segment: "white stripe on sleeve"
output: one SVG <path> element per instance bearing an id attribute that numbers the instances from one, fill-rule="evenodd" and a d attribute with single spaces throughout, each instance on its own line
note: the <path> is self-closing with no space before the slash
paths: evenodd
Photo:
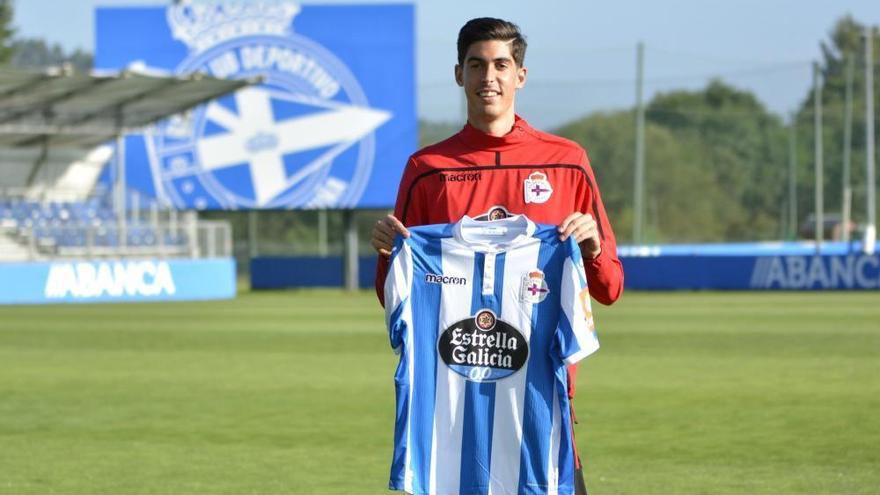
<path id="1" fill-rule="evenodd" d="M 401 339 L 399 322 L 391 322 L 392 316 L 399 306 L 409 298 L 413 270 L 411 249 L 408 243 L 404 240 L 399 250 L 392 259 L 386 278 L 384 288 L 385 312 L 385 321 L 390 333 L 391 345 L 398 354 L 401 349 Z"/>
<path id="2" fill-rule="evenodd" d="M 556 336 L 561 340 L 572 343 L 577 345 L 569 345 L 567 349 L 562 349 L 562 356 L 566 364 L 570 365 L 575 363 L 599 349 L 599 342 L 595 332 L 591 308 L 591 304 L 582 263 L 573 261 L 570 257 L 565 260 L 562 281 L 562 290 L 560 301 L 565 316 L 568 320 L 573 335 Z"/>

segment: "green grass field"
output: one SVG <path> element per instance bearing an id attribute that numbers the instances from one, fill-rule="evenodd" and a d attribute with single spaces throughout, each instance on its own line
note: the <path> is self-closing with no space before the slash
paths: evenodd
<path id="1" fill-rule="evenodd" d="M 385 490 L 392 445 L 394 355 L 388 347 L 381 313 L 371 293 L 316 292 L 244 293 L 233 301 L 167 304 L 0 307 L 0 494 L 383 494 Z M 615 307 L 598 309 L 597 322 L 603 349 L 582 364 L 576 408 L 579 414 L 578 441 L 586 460 L 590 494 L 880 494 L 880 294 L 868 293 L 628 293 Z"/>

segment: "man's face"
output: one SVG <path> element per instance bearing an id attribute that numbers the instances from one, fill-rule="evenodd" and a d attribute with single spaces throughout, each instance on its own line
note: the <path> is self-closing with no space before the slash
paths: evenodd
<path id="1" fill-rule="evenodd" d="M 491 40 L 472 43 L 464 58 L 463 65 L 456 65 L 455 70 L 456 81 L 464 89 L 467 100 L 469 118 L 475 118 L 485 122 L 490 122 L 503 117 L 513 117 L 516 90 L 524 86 L 526 79 L 526 68 L 517 67 L 512 55 L 510 43 L 496 40 Z"/>

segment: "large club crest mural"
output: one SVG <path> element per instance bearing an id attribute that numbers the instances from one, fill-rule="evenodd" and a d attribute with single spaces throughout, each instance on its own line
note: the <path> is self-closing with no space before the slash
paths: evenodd
<path id="1" fill-rule="evenodd" d="M 416 131 L 412 5 L 309 6 L 287 1 L 254 2 L 180 2 L 167 7 L 97 9 L 96 67 L 104 70 L 137 67 L 177 74 L 203 73 L 220 78 L 251 78 L 259 83 L 165 121 L 125 140 L 128 185 L 178 208 L 217 209 L 270 209 L 387 207 L 394 203 L 393 193 L 408 154 L 416 147 Z"/>

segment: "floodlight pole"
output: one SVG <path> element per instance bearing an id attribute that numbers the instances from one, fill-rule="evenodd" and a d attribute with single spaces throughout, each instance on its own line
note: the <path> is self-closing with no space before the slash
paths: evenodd
<path id="1" fill-rule="evenodd" d="M 634 245 L 642 244 L 643 240 L 644 180 L 644 146 L 645 118 L 643 100 L 643 75 L 644 53 L 644 44 L 640 41 L 637 46 L 636 105 L 636 134 L 634 184 L 633 240 Z"/>
<path id="2" fill-rule="evenodd" d="M 841 210 L 842 218 L 842 240 L 848 243 L 850 240 L 849 226 L 851 221 L 851 200 L 852 192 L 850 174 L 851 165 L 852 105 L 853 107 L 852 97 L 854 73 L 853 58 L 849 53 L 846 57 L 846 70 L 845 74 L 846 80 L 845 90 L 844 125 L 844 138 L 843 161 L 842 184 L 842 206 Z"/>
<path id="3" fill-rule="evenodd" d="M 873 254 L 876 240 L 876 203 L 875 154 L 874 111 L 873 52 L 873 43 L 872 30 L 871 26 L 865 26 L 865 77 L 866 103 L 865 107 L 866 115 L 866 176 L 867 198 L 867 222 L 863 247 L 864 253 Z"/>
<path id="4" fill-rule="evenodd" d="M 114 199 L 117 218 L 117 228 L 118 244 L 120 249 L 125 250 L 127 243 L 127 221 L 126 219 L 127 211 L 125 188 L 126 181 L 125 160 L 125 138 L 120 127 L 116 137 L 116 178 L 115 197 Z"/>
<path id="5" fill-rule="evenodd" d="M 327 209 L 321 209 L 317 211 L 318 217 L 318 252 L 319 256 L 324 257 L 328 256 L 327 237 Z"/>
<path id="6" fill-rule="evenodd" d="M 814 105 L 814 127 L 815 134 L 814 138 L 815 162 L 815 236 L 816 250 L 817 254 L 821 252 L 822 243 L 824 238 L 824 216 L 823 193 L 823 159 L 822 106 L 821 101 L 822 95 L 820 81 L 820 70 L 818 62 L 814 62 L 813 67 Z"/>
<path id="7" fill-rule="evenodd" d="M 345 290 L 354 291 L 359 288 L 358 255 L 358 234 L 354 210 L 343 210 L 343 219 L 345 231 L 344 254 L 344 278 Z"/>
<path id="8" fill-rule="evenodd" d="M 251 259 L 255 258 L 259 255 L 258 240 L 258 223 L 257 210 L 252 209 L 248 213 L 248 239 L 249 255 Z"/>
<path id="9" fill-rule="evenodd" d="M 116 160 L 116 178 L 114 204 L 115 212 L 117 216 L 117 225 L 118 247 L 123 252 L 127 251 L 127 209 L 126 186 L 125 143 L 124 112 L 124 106 L 120 104 L 115 107 Z"/>
<path id="10" fill-rule="evenodd" d="M 789 136 L 789 159 L 788 182 L 788 198 L 789 202 L 788 209 L 788 235 L 789 239 L 793 239 L 797 238 L 798 229 L 797 222 L 797 151 L 796 143 L 797 125 L 797 112 L 792 112 Z"/>

